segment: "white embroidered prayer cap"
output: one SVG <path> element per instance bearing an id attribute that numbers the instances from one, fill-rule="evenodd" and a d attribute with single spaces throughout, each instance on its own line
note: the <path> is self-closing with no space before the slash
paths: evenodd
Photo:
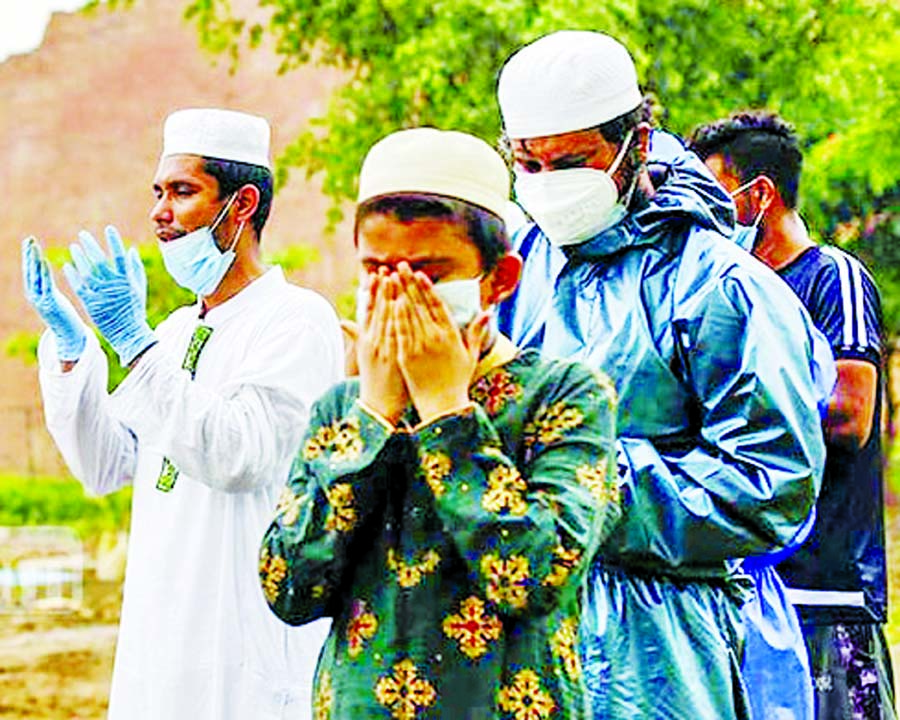
<path id="1" fill-rule="evenodd" d="M 509 172 L 501 156 L 484 141 L 466 133 L 424 127 L 398 131 L 381 139 L 370 148 L 360 171 L 358 203 L 381 196 L 410 193 L 433 194 L 458 199 L 485 209 L 501 218 L 505 216 L 510 190 Z"/>
<path id="2" fill-rule="evenodd" d="M 591 31 L 559 31 L 543 37 L 520 49 L 509 58 L 501 71 L 498 83 L 498 98 L 506 134 L 511 139 L 542 137 L 580 130 L 603 124 L 637 108 L 642 102 L 635 66 L 626 48 L 611 36 Z"/>
<path id="3" fill-rule="evenodd" d="M 272 169 L 269 157 L 271 131 L 269 124 L 264 118 L 238 111 L 213 108 L 191 108 L 176 111 L 170 114 L 165 121 L 162 157 L 180 154 L 186 154 L 252 164 Z"/>

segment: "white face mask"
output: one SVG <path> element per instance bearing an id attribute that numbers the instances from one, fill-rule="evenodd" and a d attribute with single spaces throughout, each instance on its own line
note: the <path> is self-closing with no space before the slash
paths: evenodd
<path id="1" fill-rule="evenodd" d="M 607 170 L 600 170 L 584 167 L 533 173 L 516 173 L 515 192 L 518 201 L 554 245 L 563 246 L 582 243 L 622 220 L 627 213 L 627 206 L 637 181 L 636 176 L 625 202 L 618 203 L 618 190 L 612 177 L 627 152 L 634 131 L 629 131 L 616 158 Z"/>
<path id="2" fill-rule="evenodd" d="M 173 240 L 159 243 L 165 267 L 174 280 L 181 286 L 200 296 L 208 296 L 216 289 L 235 259 L 234 247 L 244 226 L 242 221 L 236 232 L 229 248 L 223 252 L 217 246 L 213 232 L 224 217 L 236 197 L 234 193 L 211 225 L 201 227 Z"/>
<path id="3" fill-rule="evenodd" d="M 460 328 L 466 327 L 477 315 L 482 309 L 480 287 L 481 277 L 468 279 L 454 280 L 437 283 L 433 285 L 434 291 L 443 301 L 447 307 L 451 318 Z M 356 319 L 360 329 L 364 324 L 368 313 L 369 287 L 368 282 L 363 282 L 357 290 Z"/>

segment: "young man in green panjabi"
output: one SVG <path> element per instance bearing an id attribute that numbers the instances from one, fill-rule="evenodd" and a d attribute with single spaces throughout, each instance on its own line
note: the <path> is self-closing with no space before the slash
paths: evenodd
<path id="1" fill-rule="evenodd" d="M 518 281 L 521 260 L 510 252 L 501 215 L 508 197 L 509 177 L 502 159 L 485 143 L 465 134 L 422 128 L 394 133 L 372 147 L 361 170 L 355 237 L 364 286 L 360 294 L 359 379 L 337 385 L 319 401 L 278 510 L 261 548 L 260 578 L 272 609 L 287 622 L 298 625 L 324 615 L 335 618 L 317 673 L 315 710 L 321 718 L 535 718 L 588 718 L 577 643 L 582 579 L 587 563 L 619 513 L 613 450 L 615 393 L 603 377 L 573 362 L 543 360 L 535 351 L 520 351 L 494 329 L 491 307 L 509 294 Z"/>

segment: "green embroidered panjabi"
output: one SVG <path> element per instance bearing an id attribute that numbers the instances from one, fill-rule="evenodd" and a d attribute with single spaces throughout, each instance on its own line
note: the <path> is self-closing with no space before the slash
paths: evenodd
<path id="1" fill-rule="evenodd" d="M 605 379 L 577 363 L 544 360 L 529 350 L 481 376 L 469 389 L 475 407 L 417 427 L 413 410 L 397 430 L 359 405 L 356 381 L 339 384 L 318 402 L 274 520 L 262 542 L 260 576 L 269 605 L 286 623 L 301 624 L 322 616 L 333 616 L 333 628 L 319 661 L 315 695 L 315 718 L 337 720 L 367 718 L 474 720 L 492 718 L 577 720 L 588 717 L 577 648 L 583 575 L 593 554 L 620 514 L 614 451 L 615 392 Z"/>

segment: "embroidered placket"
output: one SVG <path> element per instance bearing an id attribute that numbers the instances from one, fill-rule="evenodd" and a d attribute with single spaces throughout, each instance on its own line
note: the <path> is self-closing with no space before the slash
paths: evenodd
<path id="1" fill-rule="evenodd" d="M 189 372 L 193 381 L 195 377 L 199 358 L 202 351 L 213 332 L 213 328 L 203 325 L 198 325 L 192 335 L 186 352 L 181 367 Z M 162 492 L 171 492 L 179 475 L 179 470 L 168 458 L 163 457 L 162 466 L 156 484 L 156 489 Z"/>

